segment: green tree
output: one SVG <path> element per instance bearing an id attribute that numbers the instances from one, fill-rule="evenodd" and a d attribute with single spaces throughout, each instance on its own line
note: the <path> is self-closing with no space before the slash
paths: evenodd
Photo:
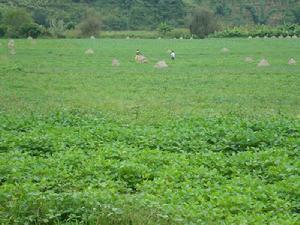
<path id="1" fill-rule="evenodd" d="M 36 38 L 41 35 L 42 31 L 42 29 L 38 24 L 34 23 L 29 23 L 31 24 L 24 24 L 24 26 L 22 26 L 20 30 L 22 37 L 30 37 L 28 36 L 35 38 Z"/>
<path id="2" fill-rule="evenodd" d="M 300 5 L 296 7 L 292 10 L 292 11 L 295 18 L 295 22 L 299 24 L 300 24 Z"/>
<path id="3" fill-rule="evenodd" d="M 198 36 L 200 38 L 204 38 L 211 33 L 215 32 L 218 28 L 218 24 L 217 19 L 212 12 L 206 9 L 198 9 L 200 8 L 193 10 L 190 20 L 190 25 L 189 23 L 190 32 L 194 35 Z"/>
<path id="4" fill-rule="evenodd" d="M 163 35 L 164 37 L 169 31 L 170 33 L 173 29 L 172 27 L 165 22 L 164 22 L 160 23 L 160 24 L 158 28 L 159 33 Z"/>
<path id="5" fill-rule="evenodd" d="M 100 15 L 94 11 L 92 11 L 88 10 L 85 17 L 79 25 L 78 27 L 83 37 L 95 36 L 99 36 L 100 32 L 102 28 L 102 19 Z"/>
<path id="6" fill-rule="evenodd" d="M 65 36 L 66 26 L 63 20 L 58 20 L 52 19 L 50 22 L 50 26 L 49 31 L 52 36 L 58 38 L 64 38 Z"/>
<path id="7" fill-rule="evenodd" d="M 280 13 L 282 13 L 286 10 L 279 8 L 277 8 L 272 5 L 266 0 L 260 0 L 253 4 L 245 4 L 244 9 L 249 12 L 251 16 L 254 23 L 257 24 L 268 24 L 270 18 L 275 14 Z"/>
<path id="8" fill-rule="evenodd" d="M 31 16 L 26 10 L 18 8 L 7 8 L 4 12 L 3 18 L 2 20 L 2 24 L 7 27 L 7 35 L 10 37 L 19 38 L 17 37 L 22 37 L 22 33 L 21 29 L 27 24 L 32 24 L 33 22 L 33 20 Z"/>

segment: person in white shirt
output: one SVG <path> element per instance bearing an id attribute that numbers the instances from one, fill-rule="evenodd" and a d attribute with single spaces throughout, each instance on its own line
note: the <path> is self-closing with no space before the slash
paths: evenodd
<path id="1" fill-rule="evenodd" d="M 176 56 L 175 52 L 173 51 L 172 50 L 170 55 L 172 60 L 175 60 Z"/>

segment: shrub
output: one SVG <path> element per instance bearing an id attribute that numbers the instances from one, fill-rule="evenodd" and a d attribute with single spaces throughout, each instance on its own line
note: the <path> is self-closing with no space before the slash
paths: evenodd
<path id="1" fill-rule="evenodd" d="M 111 38 L 120 39 L 124 39 L 128 37 L 133 38 L 153 39 L 160 37 L 157 31 L 105 31 L 101 33 L 101 37 L 104 38 Z"/>
<path id="2" fill-rule="evenodd" d="M 81 37 L 81 33 L 80 30 L 76 29 L 70 29 L 72 30 L 67 30 L 65 33 L 66 38 L 79 38 Z"/>
<path id="3" fill-rule="evenodd" d="M 33 23 L 32 17 L 26 11 L 22 9 L 7 9 L 4 14 L 3 17 L 2 22 L 6 27 L 7 25 L 7 34 L 9 37 L 13 37 L 17 38 L 22 36 L 21 28 L 26 24 L 30 24 Z"/>
<path id="4" fill-rule="evenodd" d="M 37 9 L 32 12 L 32 16 L 34 20 L 34 22 L 45 27 L 49 27 L 50 23 L 49 25 L 48 15 L 47 11 L 45 9 L 41 10 L 43 9 Z"/>
<path id="5" fill-rule="evenodd" d="M 294 13 L 295 21 L 296 23 L 300 24 L 300 5 L 298 6 L 292 10 L 293 15 Z"/>
<path id="6" fill-rule="evenodd" d="M 158 32 L 162 35 L 164 36 L 168 33 L 171 32 L 173 28 L 165 22 L 164 22 L 160 23 L 160 24 L 158 28 Z"/>
<path id="7" fill-rule="evenodd" d="M 69 30 L 75 29 L 76 25 L 74 22 L 69 22 L 68 24 L 67 22 L 66 29 Z"/>
<path id="8" fill-rule="evenodd" d="M 295 34 L 299 36 L 300 36 L 300 26 L 298 26 L 295 30 Z"/>
<path id="9" fill-rule="evenodd" d="M 124 39 L 128 37 L 131 38 L 153 39 L 159 38 L 160 34 L 156 31 L 152 31 L 104 31 L 100 34 L 102 38 L 107 38 Z M 165 38 L 179 38 L 184 37 L 182 38 L 189 39 L 191 36 L 191 32 L 187 29 L 175 29 L 170 32 L 168 32 L 165 36 Z M 68 32 L 68 36 L 69 36 L 73 37 L 77 35 L 78 37 L 76 30 Z"/>
<path id="10" fill-rule="evenodd" d="M 52 19 L 54 20 L 51 20 L 50 24 L 49 33 L 54 37 L 61 38 L 65 38 L 65 33 L 64 35 L 66 28 L 65 24 L 63 20 L 57 20 L 59 21 Z"/>
<path id="11" fill-rule="evenodd" d="M 180 37 L 187 39 L 188 39 L 192 36 L 190 31 L 187 29 L 175 29 L 173 30 L 167 34 L 167 37 L 172 38 L 182 38 Z"/>
<path id="12" fill-rule="evenodd" d="M 3 25 L 0 25 L 0 37 L 6 36 L 5 35 L 7 31 L 7 27 Z"/>
<path id="13" fill-rule="evenodd" d="M 125 30 L 127 29 L 128 21 L 127 23 L 127 18 L 123 16 L 113 15 L 109 15 L 103 19 L 103 29 L 108 30 L 112 30 L 116 31 Z"/>
<path id="14" fill-rule="evenodd" d="M 84 37 L 95 36 L 99 36 L 102 26 L 102 21 L 101 16 L 94 12 L 87 12 L 87 14 L 86 16 L 79 25 L 78 27 L 81 32 L 81 35 Z"/>
<path id="15" fill-rule="evenodd" d="M 199 38 L 203 38 L 216 31 L 218 27 L 217 20 L 213 13 L 211 11 L 204 9 L 197 9 L 192 12 L 192 16 L 189 28 L 190 28 L 191 33 L 199 37 Z"/>
<path id="16" fill-rule="evenodd" d="M 27 37 L 32 36 L 30 37 L 36 38 L 41 35 L 42 31 L 42 29 L 38 24 L 34 23 L 29 23 L 31 24 L 25 24 L 21 27 L 20 32 L 20 33 L 23 37 Z"/>
<path id="17" fill-rule="evenodd" d="M 211 37 L 225 38 L 238 37 L 244 37 L 253 36 L 266 37 L 264 36 L 270 37 L 274 36 L 276 37 L 283 36 L 285 37 L 289 35 L 290 36 L 296 35 L 299 36 L 300 34 L 300 26 L 295 24 L 293 25 L 284 25 L 275 27 L 263 25 L 252 26 L 248 26 L 238 27 L 228 28 L 224 30 L 219 32 L 215 32 Z"/>

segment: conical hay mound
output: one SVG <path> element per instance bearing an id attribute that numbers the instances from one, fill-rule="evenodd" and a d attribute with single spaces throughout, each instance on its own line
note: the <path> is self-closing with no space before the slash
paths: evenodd
<path id="1" fill-rule="evenodd" d="M 94 54 L 94 50 L 90 48 L 86 50 L 85 53 L 87 55 L 93 55 Z"/>
<path id="2" fill-rule="evenodd" d="M 296 65 L 296 60 L 292 58 L 290 60 L 289 58 L 288 64 L 291 65 Z"/>
<path id="3" fill-rule="evenodd" d="M 14 48 L 10 50 L 10 54 L 13 55 L 17 54 L 16 53 L 16 50 Z"/>
<path id="4" fill-rule="evenodd" d="M 167 63 L 163 60 L 158 62 L 154 65 L 155 68 L 160 69 L 167 68 L 168 67 Z"/>
<path id="5" fill-rule="evenodd" d="M 112 65 L 113 67 L 117 67 L 120 66 L 120 62 L 116 59 L 113 59 L 112 61 Z"/>
<path id="6" fill-rule="evenodd" d="M 224 48 L 220 51 L 223 53 L 228 53 L 229 51 L 229 49 L 228 48 Z"/>
<path id="7" fill-rule="evenodd" d="M 243 60 L 246 62 L 253 62 L 253 58 L 251 57 L 247 57 Z"/>
<path id="8" fill-rule="evenodd" d="M 10 39 L 12 40 L 9 40 L 8 44 L 8 48 L 11 49 L 15 48 L 15 44 L 14 40 Z"/>
<path id="9" fill-rule="evenodd" d="M 136 55 L 135 60 L 138 64 L 139 63 L 143 64 L 148 62 L 147 58 L 145 56 L 141 55 Z"/>
<path id="10" fill-rule="evenodd" d="M 265 59 L 262 59 L 258 64 L 257 66 L 259 67 L 270 66 L 269 62 Z"/>

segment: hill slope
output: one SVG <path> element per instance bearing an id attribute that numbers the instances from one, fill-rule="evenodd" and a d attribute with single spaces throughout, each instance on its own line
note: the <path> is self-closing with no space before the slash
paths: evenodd
<path id="1" fill-rule="evenodd" d="M 136 30 L 155 29 L 162 22 L 166 22 L 175 27 L 184 26 L 186 16 L 193 7 L 204 7 L 210 9 L 227 24 L 241 25 L 250 24 L 276 24 L 300 22 L 300 4 L 299 0 L 248 0 L 244 1 L 236 0 L 227 1 L 221 0 L 215 0 L 211 1 L 207 0 L 124 0 L 53 0 L 1 0 L 0 7 L 13 6 L 22 7 L 26 8 L 33 13 L 38 23 L 45 23 L 51 19 L 62 19 L 67 23 L 78 23 L 87 8 L 92 8 L 99 12 L 103 17 L 105 29 L 110 30 Z"/>

